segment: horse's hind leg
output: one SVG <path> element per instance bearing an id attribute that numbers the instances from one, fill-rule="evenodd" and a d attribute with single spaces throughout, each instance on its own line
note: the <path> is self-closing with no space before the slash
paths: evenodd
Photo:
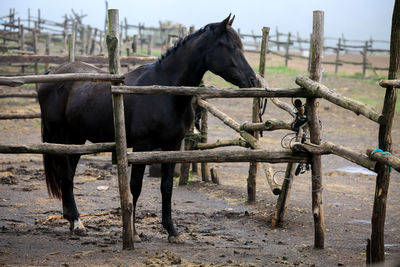
<path id="1" fill-rule="evenodd" d="M 142 187 L 142 183 L 145 167 L 147 165 L 132 165 L 131 179 L 130 183 L 130 187 L 133 198 L 133 218 L 134 242 L 141 242 L 141 240 L 136 230 L 135 221 L 136 207 L 137 201 L 140 195 Z"/>
<path id="2" fill-rule="evenodd" d="M 65 170 L 67 170 L 63 175 L 61 179 L 62 202 L 63 204 L 63 215 L 70 223 L 70 229 L 72 234 L 79 235 L 86 235 L 86 230 L 82 222 L 81 222 L 79 213 L 76 204 L 73 191 L 73 181 L 75 173 L 76 168 L 80 157 L 80 155 L 70 155 L 66 157 L 65 162 L 66 166 Z"/>
<path id="3" fill-rule="evenodd" d="M 62 199 L 63 211 L 63 215 L 70 223 L 70 228 L 73 234 L 83 235 L 87 232 L 79 218 L 79 213 L 77 209 L 73 192 L 73 181 L 76 169 L 80 156 L 78 155 L 58 155 L 44 154 L 44 166 L 47 186 L 50 195 L 58 199 Z M 65 127 L 57 125 L 57 127 L 52 127 L 52 132 L 44 122 L 42 129 L 42 134 L 43 142 L 69 144 L 82 144 L 86 141 L 81 138 L 72 138 L 72 134 L 69 134 Z"/>
<path id="4" fill-rule="evenodd" d="M 183 240 L 175 229 L 172 219 L 171 212 L 171 202 L 173 186 L 173 178 L 175 163 L 170 164 L 162 164 L 162 178 L 161 183 L 162 205 L 162 223 L 163 227 L 167 230 L 169 235 L 168 240 L 171 243 L 182 243 Z"/>

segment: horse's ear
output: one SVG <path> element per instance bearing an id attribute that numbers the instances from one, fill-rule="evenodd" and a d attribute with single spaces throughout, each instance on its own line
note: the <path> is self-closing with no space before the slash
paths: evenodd
<path id="1" fill-rule="evenodd" d="M 229 25 L 230 21 L 231 14 L 229 14 L 229 16 L 221 22 L 221 24 L 222 28 L 226 29 L 226 28 L 231 25 Z"/>
<path id="2" fill-rule="evenodd" d="M 229 21 L 227 25 L 230 26 L 232 26 L 232 24 L 235 18 L 235 14 L 230 21 Z"/>

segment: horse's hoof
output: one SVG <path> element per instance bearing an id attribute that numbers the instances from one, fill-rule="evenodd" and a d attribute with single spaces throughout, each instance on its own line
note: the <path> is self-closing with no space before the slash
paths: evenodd
<path id="1" fill-rule="evenodd" d="M 141 243 L 142 240 L 141 240 L 140 236 L 136 234 L 136 235 L 133 236 L 133 242 L 136 243 Z"/>
<path id="2" fill-rule="evenodd" d="M 178 236 L 169 236 L 168 239 L 169 243 L 182 244 L 184 243 L 184 238 L 180 235 L 176 235 Z"/>
<path id="3" fill-rule="evenodd" d="M 76 228 L 78 229 L 73 229 L 72 231 L 72 235 L 80 236 L 84 236 L 88 235 L 86 230 L 85 228 L 81 229 L 82 228 Z"/>
<path id="4" fill-rule="evenodd" d="M 73 221 L 70 228 L 72 235 L 80 236 L 84 236 L 87 235 L 87 231 L 80 219 L 78 217 L 78 219 Z"/>

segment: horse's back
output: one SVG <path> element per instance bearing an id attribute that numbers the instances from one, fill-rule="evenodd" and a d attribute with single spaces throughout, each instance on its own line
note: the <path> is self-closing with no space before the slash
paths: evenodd
<path id="1" fill-rule="evenodd" d="M 92 113 L 90 109 L 100 105 L 99 101 L 108 102 L 111 106 L 111 100 L 107 101 L 110 97 L 109 82 L 68 81 L 63 82 L 47 83 L 43 84 L 39 87 L 38 94 L 39 103 L 41 108 L 42 119 L 42 123 L 49 128 L 64 127 L 69 130 L 77 132 L 79 129 L 74 129 L 74 125 L 79 128 L 81 120 L 88 120 Z M 90 64 L 79 62 L 73 62 L 60 65 L 49 72 L 49 74 L 84 73 L 106 73 L 106 72 Z M 78 114 L 84 115 L 78 118 Z M 100 100 L 104 98 L 107 100 Z"/>

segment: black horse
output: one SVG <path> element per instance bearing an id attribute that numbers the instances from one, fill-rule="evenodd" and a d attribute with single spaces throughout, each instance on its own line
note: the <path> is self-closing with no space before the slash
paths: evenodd
<path id="1" fill-rule="evenodd" d="M 205 72 L 209 70 L 239 87 L 256 87 L 256 76 L 243 55 L 243 47 L 239 36 L 231 26 L 234 19 L 229 17 L 219 23 L 212 23 L 182 39 L 156 62 L 142 66 L 125 75 L 125 85 L 198 86 Z M 70 144 L 83 144 L 88 140 L 92 142 L 101 142 L 114 141 L 114 133 L 110 84 L 105 82 L 59 82 L 45 84 L 40 87 L 38 94 L 42 117 L 42 136 L 43 142 Z M 124 97 L 127 145 L 135 151 L 149 151 L 157 149 L 167 150 L 178 150 L 181 142 L 193 120 L 192 97 L 188 96 L 153 95 L 128 95 Z M 70 222 L 70 229 L 75 234 L 81 235 L 86 233 L 85 228 L 80 220 L 73 193 L 73 179 L 80 155 L 44 155 L 44 165 L 47 187 L 50 195 L 63 200 L 63 216 Z M 170 242 L 181 242 L 179 236 L 174 227 L 171 216 L 171 202 L 174 164 L 162 164 L 161 192 L 162 196 L 162 225 L 168 232 Z M 75 62 L 61 65 L 50 72 L 55 74 L 68 73 L 101 73 L 105 72 L 87 63 Z M 145 165 L 133 165 L 130 184 L 134 207 L 133 216 L 134 221 L 136 204 L 141 191 Z M 135 242 L 140 240 L 134 227 Z"/>

